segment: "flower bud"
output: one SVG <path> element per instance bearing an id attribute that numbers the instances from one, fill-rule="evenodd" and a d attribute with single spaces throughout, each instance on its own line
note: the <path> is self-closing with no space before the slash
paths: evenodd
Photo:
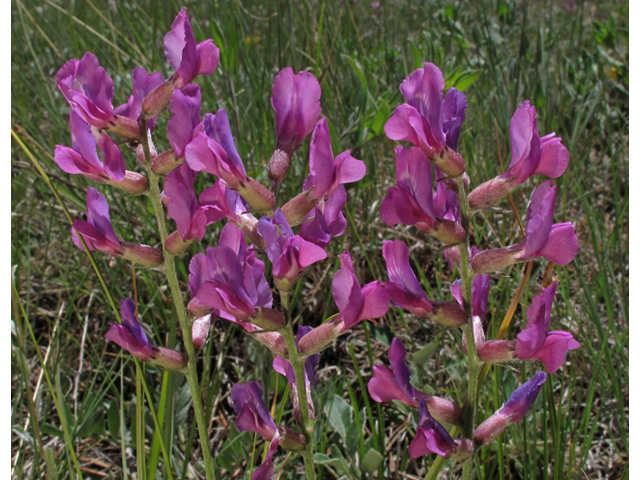
<path id="1" fill-rule="evenodd" d="M 268 167 L 268 174 L 272 184 L 272 192 L 277 192 L 279 186 L 289 170 L 291 159 L 296 147 L 296 143 L 289 143 L 281 144 L 279 143 L 270 160 Z"/>
<path id="2" fill-rule="evenodd" d="M 501 198 L 513 190 L 513 179 L 497 177 L 477 186 L 469 195 L 468 200 L 471 211 L 477 211 L 494 206 Z"/>
<path id="3" fill-rule="evenodd" d="M 505 247 L 507 248 L 502 248 L 486 250 L 480 252 L 472 259 L 471 264 L 473 271 L 478 274 L 489 274 L 503 269 L 517 262 L 516 254 L 522 251 L 522 249 L 517 247 Z"/>
<path id="4" fill-rule="evenodd" d="M 205 344 L 208 338 L 211 325 L 211 314 L 199 318 L 194 321 L 192 325 L 192 339 L 195 350 L 200 350 Z"/>

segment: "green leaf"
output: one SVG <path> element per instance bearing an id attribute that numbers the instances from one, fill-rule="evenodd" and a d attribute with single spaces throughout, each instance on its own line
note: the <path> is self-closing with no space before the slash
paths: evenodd
<path id="1" fill-rule="evenodd" d="M 368 83 L 366 75 L 361 65 L 353 58 L 346 54 L 342 54 L 341 56 L 352 68 L 355 72 L 359 79 L 362 87 L 364 91 L 368 91 Z"/>
<path id="2" fill-rule="evenodd" d="M 365 455 L 361 463 L 361 469 L 367 473 L 371 473 L 377 470 L 378 467 L 383 460 L 384 457 L 376 450 L 372 448 Z"/>
<path id="3" fill-rule="evenodd" d="M 338 433 L 341 438 L 346 442 L 348 438 L 347 429 L 350 424 L 353 423 L 353 410 L 350 404 L 349 404 L 339 395 L 335 394 L 332 402 L 328 402 L 325 407 L 325 413 L 331 425 Z"/>
<path id="4" fill-rule="evenodd" d="M 425 365 L 433 356 L 435 352 L 436 348 L 436 342 L 431 342 L 424 347 L 413 354 L 412 358 L 415 364 L 421 367 Z"/>
<path id="5" fill-rule="evenodd" d="M 54 480 L 57 478 L 56 465 L 56 460 L 54 451 L 49 447 L 44 448 L 44 456 L 46 468 L 46 476 L 47 480 Z"/>
<path id="6" fill-rule="evenodd" d="M 111 403 L 108 410 L 107 420 L 109 432 L 114 439 L 118 439 L 120 434 L 120 417 L 119 408 L 117 403 L 114 399 Z"/>

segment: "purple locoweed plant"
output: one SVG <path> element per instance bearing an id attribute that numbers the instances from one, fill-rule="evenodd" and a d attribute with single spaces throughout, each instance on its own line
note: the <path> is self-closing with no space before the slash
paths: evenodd
<path id="1" fill-rule="evenodd" d="M 320 82 L 309 72 L 284 68 L 274 78 L 271 102 L 274 112 L 274 150 L 263 172 L 246 167 L 237 147 L 248 139 L 234 137 L 226 110 L 201 114 L 202 90 L 192 81 L 217 69 L 220 52 L 211 39 L 196 43 L 186 7 L 179 12 L 164 40 L 165 55 L 174 72 L 167 77 L 138 68 L 133 71 L 133 94 L 119 107 L 113 108 L 114 82 L 91 52 L 62 66 L 57 76 L 58 85 L 70 107 L 72 147 L 56 146 L 55 161 L 66 173 L 83 175 L 95 183 L 111 186 L 150 200 L 156 220 L 155 247 L 121 240 L 112 226 L 107 198 L 92 186 L 87 189 L 86 219 L 73 222 L 72 239 L 75 245 L 162 271 L 165 276 L 182 335 L 181 345 L 173 349 L 151 344 L 138 320 L 136 303 L 130 299 L 121 300 L 121 324 L 112 324 L 105 336 L 138 359 L 184 373 L 189 383 L 206 480 L 216 479 L 215 459 L 211 451 L 196 352 L 203 349 L 212 328 L 223 330 L 235 322 L 251 338 L 265 345 L 274 354 L 273 369 L 287 378 L 293 415 L 277 424 L 264 401 L 262 387 L 256 382 L 236 383 L 229 393 L 238 431 L 256 433 L 269 443 L 262 462 L 251 478 L 265 480 L 275 476 L 279 448 L 301 454 L 307 479 L 316 479 L 317 420 L 320 415 L 313 394 L 320 354 L 338 338 L 367 320 L 384 318 L 391 307 L 404 309 L 421 322 L 433 321 L 448 329 L 462 329 L 461 355 L 467 355 L 467 390 L 452 399 L 427 393 L 412 380 L 406 345 L 399 337 L 390 341 L 389 366 L 375 365 L 367 389 L 376 402 L 398 401 L 408 408 L 415 422 L 415 436 L 406 449 L 413 459 L 432 453 L 463 463 L 463 478 L 472 479 L 472 459 L 478 449 L 494 440 L 507 426 L 521 420 L 534 403 L 547 374 L 540 372 L 515 391 L 500 409 L 476 427 L 477 397 L 481 365 L 520 360 L 540 360 L 550 374 L 566 361 L 567 351 L 580 347 L 569 331 L 549 330 L 556 283 L 534 297 L 527 311 L 527 323 L 515 340 L 485 339 L 484 326 L 489 308 L 490 274 L 539 257 L 566 266 L 576 255 L 578 243 L 571 223 L 552 223 L 556 189 L 549 180 L 536 187 L 528 209 L 526 233 L 520 244 L 481 251 L 471 244 L 471 214 L 494 205 L 536 173 L 555 179 L 567 169 L 568 151 L 554 134 L 538 137 L 534 108 L 526 101 L 518 109 L 511 123 L 512 160 L 506 173 L 468 192 L 472 183 L 458 145 L 468 105 L 464 94 L 454 89 L 444 92 L 444 76 L 438 67 L 429 63 L 411 73 L 399 88 L 406 102 L 398 107 L 385 126 L 388 138 L 412 144 L 395 148 L 396 182 L 380 205 L 381 220 L 390 227 L 403 223 L 443 243 L 448 260 L 461 277 L 451 285 L 453 300 L 429 299 L 410 264 L 410 249 L 402 240 L 385 240 L 380 255 L 386 264 L 387 276 L 362 285 L 357 277 L 348 244 L 337 258 L 339 265 L 331 284 L 337 314 L 316 325 L 298 325 L 293 315 L 295 292 L 312 264 L 333 259 L 328 246 L 346 232 L 344 209 L 350 197 L 346 186 L 365 178 L 367 167 L 348 150 L 334 156 L 328 119 L 322 116 Z M 279 190 L 302 147 L 308 136 L 308 174 L 293 197 L 285 199 Z M 176 262 L 188 263 L 188 295 L 181 290 Z M 215 244 L 189 257 L 182 256 L 214 237 L 211 225 L 220 226 Z M 169 149 L 158 154 L 152 136 L 165 134 Z M 157 132 L 156 119 L 168 109 L 167 132 Z M 123 145 L 131 147 L 134 167 L 129 171 Z"/>

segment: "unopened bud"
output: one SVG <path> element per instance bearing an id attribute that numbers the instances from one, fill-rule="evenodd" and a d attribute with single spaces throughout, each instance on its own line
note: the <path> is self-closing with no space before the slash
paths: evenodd
<path id="1" fill-rule="evenodd" d="M 477 353 L 480 360 L 486 363 L 502 363 L 517 360 L 516 351 L 516 341 L 500 340 L 489 340 L 477 346 Z"/>
<path id="2" fill-rule="evenodd" d="M 272 182 L 272 190 L 275 194 L 280 184 L 286 175 L 289 169 L 292 156 L 295 150 L 295 143 L 293 142 L 283 144 L 278 143 L 278 144 L 270 160 L 268 167 L 268 175 Z"/>
<path id="3" fill-rule="evenodd" d="M 196 350 L 200 350 L 205 344 L 208 338 L 211 325 L 211 314 L 199 318 L 194 321 L 192 325 L 192 337 L 193 345 Z"/>
<path id="4" fill-rule="evenodd" d="M 284 337 L 280 334 L 276 332 L 257 332 L 252 334 L 253 339 L 254 338 L 266 346 L 276 355 L 280 356 L 284 358 L 288 358 L 288 351 Z"/>

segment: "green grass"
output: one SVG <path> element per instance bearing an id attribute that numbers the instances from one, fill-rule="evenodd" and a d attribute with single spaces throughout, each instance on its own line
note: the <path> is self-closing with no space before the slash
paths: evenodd
<path id="1" fill-rule="evenodd" d="M 394 178 L 393 146 L 383 133 L 384 124 L 401 100 L 399 83 L 426 60 L 441 66 L 449 85 L 464 89 L 470 104 L 459 144 L 474 186 L 502 172 L 497 153 L 509 162 L 508 124 L 514 109 L 527 98 L 537 107 L 539 131 L 560 134 L 572 154 L 569 169 L 559 181 L 556 221 L 573 221 L 582 248 L 572 265 L 554 271 L 560 281 L 551 326 L 571 331 L 583 347 L 568 354 L 568 363 L 550 378 L 531 413 L 476 456 L 479 479 L 628 478 L 629 337 L 628 8 L 626 2 L 578 2 L 577 10 L 565 11 L 562 2 L 518 2 L 497 0 L 436 2 L 383 1 L 376 12 L 368 2 L 306 1 L 296 3 L 215 1 L 187 3 L 197 41 L 212 37 L 223 53 L 217 72 L 197 80 L 203 90 L 203 112 L 227 108 L 241 156 L 250 173 L 266 184 L 265 168 L 274 146 L 274 119 L 270 101 L 272 80 L 281 68 L 308 69 L 321 79 L 323 115 L 328 116 L 335 153 L 348 149 L 367 164 L 367 178 L 348 188 L 348 234 L 332 243 L 330 258 L 309 273 L 295 295 L 296 313 L 305 324 L 317 325 L 336 311 L 329 291 L 338 253 L 349 245 L 360 283 L 387 278 L 380 248 L 384 239 L 401 238 L 413 245 L 412 260 L 431 299 L 448 299 L 452 274 L 438 252 L 439 244 L 411 229 L 389 229 L 379 218 L 379 206 Z M 122 478 L 138 471 L 138 478 L 194 478 L 203 471 L 186 378 L 145 364 L 137 374 L 133 360 L 103 339 L 115 316 L 86 255 L 73 246 L 62 209 L 17 142 L 12 143 L 12 277 L 18 293 L 12 304 L 12 453 L 14 478 L 77 478 L 74 456 L 83 478 Z M 135 2 L 92 0 L 69 2 L 14 0 L 12 4 L 12 127 L 49 175 L 74 219 L 83 216 L 87 180 L 59 171 L 52 158 L 55 144 L 70 145 L 68 106 L 55 84 L 55 73 L 64 62 L 91 50 L 115 81 L 115 105 L 127 100 L 131 86 L 130 72 L 136 66 L 169 74 L 161 39 L 183 4 L 157 1 Z M 459 332 L 444 332 L 395 309 L 375 325 L 362 326 L 321 354 L 320 386 L 314 392 L 319 452 L 328 455 L 320 468 L 323 478 L 399 478 L 425 475 L 436 456 L 411 461 L 405 449 L 415 430 L 415 414 L 400 405 L 377 405 L 364 389 L 374 361 L 387 362 L 387 348 L 394 335 L 405 339 L 410 353 L 423 353 L 412 368 L 421 387 L 455 397 L 465 384 Z M 291 420 L 283 379 L 275 380 L 269 352 L 232 325 L 218 320 L 200 362 L 212 445 L 221 479 L 249 469 L 247 462 L 261 463 L 262 442 L 236 430 L 228 393 L 235 381 L 259 380 L 287 421 Z M 180 342 L 168 289 L 159 271 L 132 268 L 98 253 L 93 256 L 115 300 L 133 295 L 134 274 L 140 312 L 154 342 L 173 347 Z M 100 187 L 109 200 L 116 232 L 128 241 L 157 244 L 151 203 Z M 481 392 L 479 421 L 494 411 L 539 366 L 523 363 L 493 369 Z M 482 248 L 517 241 L 518 231 L 506 200 L 499 210 L 474 217 L 475 240 Z M 514 268 L 492 281 L 490 331 L 495 333 L 522 278 L 521 268 Z M 545 264 L 536 263 L 510 330 L 512 338 L 522 326 L 522 313 L 539 288 Z M 306 173 L 307 145 L 297 152 L 282 198 L 296 194 Z M 217 240 L 215 227 L 199 246 L 192 246 L 178 269 L 185 293 L 189 257 Z M 535 177 L 513 195 L 521 215 L 532 190 L 541 180 Z M 363 459 L 370 450 L 380 452 L 385 460 L 370 473 L 362 472 Z M 301 460 L 292 454 L 282 468 L 282 478 L 298 478 Z M 162 427 L 156 430 L 143 380 Z M 445 478 L 454 478 L 458 467 L 447 460 Z M 198 192 L 213 182 L 210 177 L 200 175 Z M 160 444 L 164 444 L 171 465 L 166 465 Z M 157 133 L 166 125 L 166 115 L 160 120 Z M 286 460 L 281 452 L 275 465 Z"/>

